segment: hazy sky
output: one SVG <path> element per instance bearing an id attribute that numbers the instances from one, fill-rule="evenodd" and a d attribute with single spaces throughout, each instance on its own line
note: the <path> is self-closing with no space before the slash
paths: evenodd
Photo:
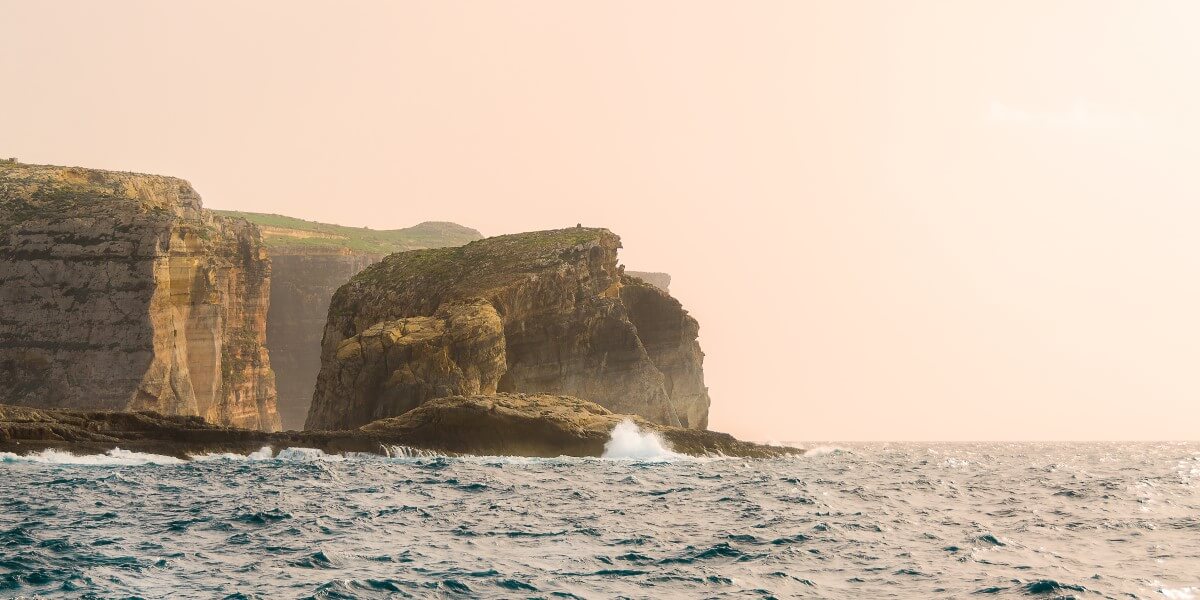
<path id="1" fill-rule="evenodd" d="M 969 2 L 437 1 L 421 2 L 72 2 L 0 0 L 0 155 L 36 162 L 171 174 L 191 180 L 208 205 L 383 228 L 447 219 L 493 234 L 575 225 L 606 226 L 622 236 L 629 268 L 671 272 L 673 291 L 699 320 L 713 402 L 711 427 L 754 439 L 1087 439 L 1200 437 L 1200 42 L 1196 2 Z"/>

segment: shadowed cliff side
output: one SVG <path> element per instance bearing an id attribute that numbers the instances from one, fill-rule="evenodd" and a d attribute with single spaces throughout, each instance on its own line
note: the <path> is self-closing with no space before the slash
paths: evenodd
<path id="1" fill-rule="evenodd" d="M 273 373 L 264 346 L 271 266 L 256 228 L 244 221 L 217 216 L 202 208 L 199 196 L 186 181 L 169 177 L 76 168 L 0 163 L 0 399 L 25 406 L 157 411 L 169 415 L 197 415 L 217 423 L 269 430 L 279 429 Z"/>
<path id="2" fill-rule="evenodd" d="M 569 395 L 593 401 L 614 412 L 639 415 L 658 424 L 703 428 L 707 424 L 708 396 L 703 386 L 696 324 L 670 296 L 632 278 L 624 279 L 616 258 L 621 239 L 605 229 L 575 228 L 486 238 L 460 247 L 397 253 L 364 270 L 334 294 L 322 345 L 322 366 L 306 426 L 310 429 L 345 429 L 429 400 L 414 390 L 437 390 L 432 397 L 501 391 Z M 362 369 L 346 345 L 362 344 L 362 335 L 380 323 L 434 316 L 449 306 L 488 304 L 502 323 L 503 369 L 495 381 L 488 378 L 496 369 L 475 362 L 448 361 L 444 373 L 436 373 L 413 359 L 374 362 L 375 368 Z M 622 295 L 622 286 L 645 286 L 633 299 L 652 337 L 649 349 Z M 487 346 L 486 335 L 471 342 Z M 444 344 L 439 347 L 444 355 L 451 348 Z"/>

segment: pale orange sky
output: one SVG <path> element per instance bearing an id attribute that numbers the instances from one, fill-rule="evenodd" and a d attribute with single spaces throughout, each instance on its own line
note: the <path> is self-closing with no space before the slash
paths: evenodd
<path id="1" fill-rule="evenodd" d="M 673 291 L 699 319 L 713 404 L 711 427 L 754 439 L 1195 439 L 1200 436 L 1200 168 L 1200 37 L 1200 6 L 1192 2 L 970 2 L 438 1 L 420 2 L 76 2 L 0 0 L 0 154 L 34 162 L 171 174 L 191 180 L 209 205 L 381 228 L 448 219 L 492 234 L 575 225 L 606 226 L 623 236 L 628 267 L 671 272 Z"/>

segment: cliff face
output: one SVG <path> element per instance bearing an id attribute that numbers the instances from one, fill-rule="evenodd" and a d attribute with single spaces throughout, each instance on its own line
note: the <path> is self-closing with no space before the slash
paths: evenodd
<path id="1" fill-rule="evenodd" d="M 338 288 L 367 266 L 381 259 L 380 255 L 356 253 L 348 250 L 333 252 L 315 250 L 277 249 L 271 251 L 272 278 L 266 340 L 277 381 L 279 411 L 283 427 L 287 429 L 301 429 L 307 415 L 320 365 L 321 337 L 328 312 L 330 299 Z"/>
<path id="2" fill-rule="evenodd" d="M 500 319 L 504 370 L 495 385 L 497 391 L 570 395 L 593 401 L 614 412 L 639 415 L 659 424 L 701 428 L 707 425 L 708 398 L 703 386 L 696 324 L 673 298 L 635 279 L 624 278 L 616 260 L 620 239 L 607 230 L 577 228 L 487 238 L 461 247 L 397 253 L 364 270 L 334 294 L 323 339 L 321 369 L 306 427 L 310 429 L 346 428 L 365 424 L 371 418 L 393 416 L 430 398 L 396 384 L 407 372 L 429 368 L 419 359 L 373 361 L 368 388 L 349 384 L 342 373 L 355 372 L 354 382 L 362 380 L 361 360 L 349 349 L 377 324 L 419 317 L 433 317 L 458 305 L 489 305 Z M 456 360 L 447 369 L 491 371 L 496 365 Z M 479 391 L 451 386 L 441 390 L 455 394 L 487 393 L 489 386 L 481 382 Z M 634 286 L 643 292 L 629 297 L 637 309 L 632 314 L 622 294 L 623 288 Z M 636 321 L 640 319 L 650 334 L 648 346 Z M 659 324 L 662 319 L 675 323 L 674 327 Z"/>
<path id="3" fill-rule="evenodd" d="M 217 216 L 203 209 L 199 197 L 186 181 L 167 177 L 60 167 L 0 164 L 0 396 L 8 403 L 29 406 L 158 411 L 170 415 L 199 415 L 214 423 L 268 430 L 279 429 L 273 373 L 264 344 L 269 296 L 270 264 L 256 228 L 244 221 Z"/>
<path id="4" fill-rule="evenodd" d="M 324 424 L 322 429 L 347 429 L 382 418 L 403 414 L 434 398 L 456 395 L 494 394 L 506 368 L 503 325 L 491 304 L 476 302 L 462 305 L 445 305 L 432 317 L 411 317 L 380 322 L 341 342 L 328 372 L 324 373 L 324 390 L 336 392 L 337 397 L 314 404 L 310 419 Z"/>

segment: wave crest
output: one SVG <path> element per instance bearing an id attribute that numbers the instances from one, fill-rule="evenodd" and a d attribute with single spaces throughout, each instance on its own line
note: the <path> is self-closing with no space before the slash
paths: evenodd
<path id="1" fill-rule="evenodd" d="M 610 439 L 606 442 L 602 458 L 613 459 L 665 460 L 683 458 L 684 456 L 669 449 L 664 440 L 655 432 L 642 430 L 632 421 L 627 419 L 620 422 L 611 432 Z"/>

